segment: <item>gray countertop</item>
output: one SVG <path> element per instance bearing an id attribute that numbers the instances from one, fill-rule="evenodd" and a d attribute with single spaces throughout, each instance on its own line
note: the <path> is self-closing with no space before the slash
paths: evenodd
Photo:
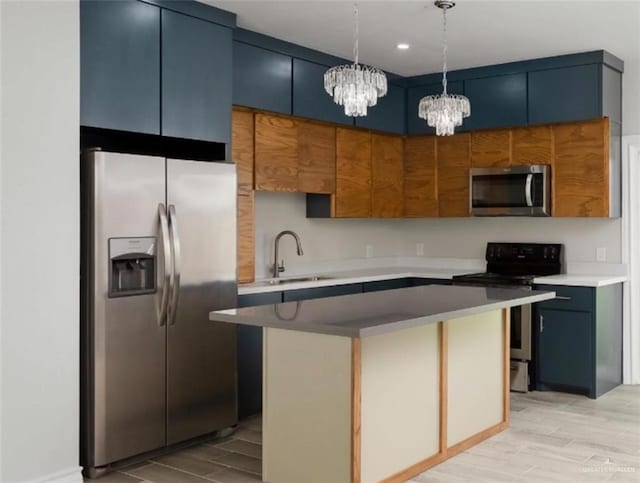
<path id="1" fill-rule="evenodd" d="M 555 297 L 555 292 L 528 291 L 516 289 L 431 285 L 424 286 L 317 299 L 211 312 L 209 319 L 215 321 L 351 337 L 364 337 L 371 336 L 505 308 L 548 300 Z"/>

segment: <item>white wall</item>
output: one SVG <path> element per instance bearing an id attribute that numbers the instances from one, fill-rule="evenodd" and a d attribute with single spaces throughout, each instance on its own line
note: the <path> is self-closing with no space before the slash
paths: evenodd
<path id="1" fill-rule="evenodd" d="M 0 174 L 1 242 L 0 261 L 2 339 L 0 349 L 1 373 L 1 456 L 0 481 L 5 483 L 48 480 L 81 481 L 78 464 L 79 334 L 79 166 L 78 162 L 79 90 L 79 5 L 77 0 L 59 1 L 3 1 L 1 5 L 2 115 L 2 137 Z"/>
<path id="2" fill-rule="evenodd" d="M 607 250 L 607 263 L 621 263 L 621 219 L 507 218 L 425 219 L 366 220 L 359 219 L 306 219 L 305 214 L 305 195 L 299 194 L 256 192 L 256 276 L 265 276 L 267 263 L 272 263 L 273 240 L 276 234 L 283 229 L 292 229 L 300 235 L 304 250 L 304 257 L 296 256 L 293 239 L 283 238 L 281 253 L 285 259 L 286 266 L 291 269 L 310 262 L 365 257 L 365 245 L 370 244 L 374 246 L 374 257 L 416 256 L 416 243 L 424 243 L 424 257 L 435 257 L 484 259 L 484 250 L 488 241 L 511 241 L 556 242 L 565 244 L 567 262 L 596 262 L 596 248 L 604 246 Z"/>

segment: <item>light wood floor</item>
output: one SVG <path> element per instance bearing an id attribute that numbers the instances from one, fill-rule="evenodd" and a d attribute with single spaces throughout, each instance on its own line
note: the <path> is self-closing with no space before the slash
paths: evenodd
<path id="1" fill-rule="evenodd" d="M 551 392 L 535 392 L 524 395 L 512 393 L 511 402 L 512 416 L 510 429 L 412 479 L 416 483 L 499 482 L 566 482 L 575 483 L 597 481 L 623 482 L 640 482 L 640 386 L 622 386 L 594 401 L 585 397 Z M 261 459 L 261 425 L 259 417 L 242 421 L 239 430 L 231 437 L 221 442 L 204 444 L 151 460 L 99 479 L 96 483 L 133 483 L 142 481 L 157 483 L 247 483 L 260 481 Z"/>

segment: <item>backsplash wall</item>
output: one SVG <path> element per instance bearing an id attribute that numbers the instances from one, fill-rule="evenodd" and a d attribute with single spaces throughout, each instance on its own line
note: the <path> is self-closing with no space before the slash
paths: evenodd
<path id="1" fill-rule="evenodd" d="M 373 257 L 416 257 L 416 243 L 424 243 L 424 257 L 483 259 L 487 241 L 540 242 L 552 242 L 563 243 L 566 248 L 566 260 L 574 262 L 596 262 L 596 248 L 605 247 L 608 263 L 621 263 L 621 219 L 535 218 L 397 219 L 307 219 L 305 215 L 306 199 L 304 194 L 286 193 L 256 192 L 256 277 L 267 277 L 267 266 L 273 263 L 273 246 L 275 235 L 282 230 L 291 229 L 299 234 L 305 254 L 301 257 L 296 256 L 294 240 L 287 236 L 282 240 L 280 253 L 288 270 L 304 264 L 326 260 L 365 258 L 367 244 L 373 246 Z"/>

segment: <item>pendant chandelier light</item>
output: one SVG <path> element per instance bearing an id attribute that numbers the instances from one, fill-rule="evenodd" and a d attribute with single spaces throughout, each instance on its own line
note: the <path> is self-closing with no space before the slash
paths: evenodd
<path id="1" fill-rule="evenodd" d="M 443 11 L 443 77 L 442 81 L 443 89 L 443 93 L 439 95 L 426 96 L 420 100 L 418 110 L 418 116 L 423 119 L 427 120 L 428 126 L 436 128 L 436 135 L 441 136 L 454 134 L 454 127 L 462 125 L 462 119 L 470 116 L 470 103 L 468 98 L 462 95 L 449 94 L 447 91 L 447 21 L 446 16 L 447 10 L 455 6 L 455 2 L 448 0 L 435 0 L 435 5 Z"/>
<path id="2" fill-rule="evenodd" d="M 379 69 L 359 63 L 359 44 L 358 5 L 354 2 L 354 45 L 353 49 L 354 63 L 337 66 L 327 70 L 324 75 L 324 86 L 327 93 L 333 97 L 335 103 L 344 107 L 345 115 L 354 117 L 367 115 L 367 108 L 376 105 L 379 97 L 383 97 L 387 92 L 387 81 L 385 73 Z"/>

